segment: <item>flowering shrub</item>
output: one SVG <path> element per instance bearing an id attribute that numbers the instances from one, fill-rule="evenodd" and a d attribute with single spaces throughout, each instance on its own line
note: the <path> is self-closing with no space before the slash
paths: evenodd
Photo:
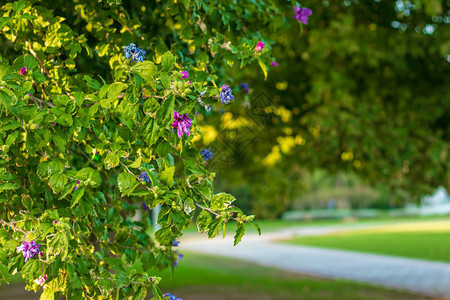
<path id="1" fill-rule="evenodd" d="M 22 0 L 4 4 L 1 9 L 0 36 L 4 45 L 0 58 L 0 200 L 2 207 L 0 215 L 0 280 L 9 281 L 10 274 L 21 272 L 29 291 L 43 289 L 41 299 L 53 299 L 63 294 L 69 299 L 144 299 L 148 293 L 156 299 L 167 297 L 177 298 L 171 294 L 164 295 L 159 289 L 158 270 L 175 268 L 183 254 L 171 249 L 179 244 L 176 240 L 191 221 L 196 221 L 199 230 L 212 238 L 224 232 L 228 221 L 238 222 L 233 244 L 238 244 L 245 232 L 245 224 L 257 227 L 252 218 L 230 203 L 236 200 L 231 194 L 213 192 L 215 174 L 209 171 L 204 162 L 211 158 L 212 152 L 199 152 L 193 138 L 201 134 L 195 116 L 203 107 L 208 111 L 219 101 L 225 105 L 236 100 L 229 85 L 217 86 L 216 80 L 230 81 L 224 66 L 238 61 L 241 67 L 256 61 L 267 78 L 266 62 L 270 62 L 270 40 L 266 39 L 265 51 L 254 52 L 255 41 L 262 39 L 258 23 L 269 23 L 267 12 L 272 11 L 278 18 L 271 31 L 288 24 L 275 4 L 242 2 L 226 9 L 222 0 L 210 6 L 201 1 L 161 1 L 155 2 L 135 1 L 132 6 L 112 0 L 95 1 L 81 0 L 75 4 L 59 1 Z M 160 229 L 153 234 L 148 213 L 136 214 L 159 206 L 161 210 L 157 219 Z M 240 36 L 241 29 L 227 32 L 230 23 L 250 31 L 246 37 Z M 231 20 L 245 11 L 254 17 Z M 261 51 L 265 44 L 259 42 L 256 51 Z M 225 26 L 216 21 L 219 15 Z"/>

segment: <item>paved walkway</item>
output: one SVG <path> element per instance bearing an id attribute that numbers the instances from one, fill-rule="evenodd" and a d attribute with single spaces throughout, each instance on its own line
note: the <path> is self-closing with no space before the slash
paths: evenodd
<path id="1" fill-rule="evenodd" d="M 291 271 L 316 275 L 329 278 L 339 278 L 380 285 L 392 288 L 405 290 L 432 296 L 450 297 L 450 264 L 412 259 L 346 251 L 280 244 L 273 243 L 273 239 L 287 238 L 294 234 L 303 235 L 323 234 L 337 231 L 348 230 L 348 226 L 335 226 L 331 227 L 315 227 L 292 230 L 285 230 L 278 233 L 269 234 L 259 237 L 255 235 L 246 235 L 238 246 L 234 247 L 231 235 L 224 239 L 217 238 L 209 241 L 206 237 L 198 238 L 189 238 L 182 241 L 181 248 L 201 253 L 219 255 L 243 259 L 269 266 L 280 268 Z"/>

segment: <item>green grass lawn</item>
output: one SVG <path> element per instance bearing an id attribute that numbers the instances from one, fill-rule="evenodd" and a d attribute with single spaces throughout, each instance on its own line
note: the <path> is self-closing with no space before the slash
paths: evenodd
<path id="1" fill-rule="evenodd" d="M 185 253 L 185 257 L 180 262 L 180 266 L 176 269 L 172 279 L 163 281 L 161 285 L 163 292 L 172 292 L 185 300 L 222 300 L 229 299 L 240 300 L 257 299 L 261 300 L 280 299 L 389 299 L 424 299 L 412 294 L 394 291 L 382 288 L 340 280 L 326 280 L 283 271 L 258 265 L 240 260 L 189 253 Z"/>
<path id="2" fill-rule="evenodd" d="M 315 246 L 319 247 L 339 249 L 373 253 L 414 258 L 437 261 L 450 262 L 450 222 L 415 222 L 417 223 L 404 224 L 403 228 L 400 223 L 395 226 L 385 226 L 368 230 L 356 230 L 320 236 L 298 237 L 288 241 L 283 241 L 291 244 Z"/>

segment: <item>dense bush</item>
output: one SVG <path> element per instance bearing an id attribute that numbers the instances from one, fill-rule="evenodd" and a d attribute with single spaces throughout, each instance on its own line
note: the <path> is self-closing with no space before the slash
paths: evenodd
<path id="1" fill-rule="evenodd" d="M 242 67 L 255 62 L 267 77 L 271 41 L 262 34 L 280 29 L 295 21 L 291 5 L 284 14 L 276 4 L 257 1 L 126 1 L 47 1 L 22 0 L 2 5 L 0 23 L 0 200 L 2 207 L 0 214 L 0 279 L 9 281 L 10 274 L 21 272 L 28 289 L 36 291 L 43 287 L 42 299 L 52 299 L 63 294 L 69 299 L 143 299 L 149 290 L 156 299 L 173 296 L 159 292 L 156 270 L 166 268 L 173 269 L 181 256 L 176 249 L 177 239 L 192 219 L 195 210 L 200 211 L 197 221 L 198 229 L 212 238 L 224 231 L 229 220 L 237 222 L 236 245 L 245 233 L 245 224 L 253 224 L 253 216 L 244 215 L 240 209 L 230 204 L 236 199 L 227 193 L 214 193 L 212 186 L 215 174 L 209 171 L 207 163 L 212 154 L 208 149 L 198 149 L 194 139 L 200 135 L 195 116 L 211 110 L 212 105 L 225 109 L 238 100 L 227 85 L 231 74 L 227 75 L 226 65 L 238 64 Z M 138 212 L 161 205 L 158 221 L 161 228 L 152 236 L 149 217 Z"/>

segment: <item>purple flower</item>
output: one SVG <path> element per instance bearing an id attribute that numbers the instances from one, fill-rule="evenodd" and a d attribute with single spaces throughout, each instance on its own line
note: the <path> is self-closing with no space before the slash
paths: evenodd
<path id="1" fill-rule="evenodd" d="M 256 46 L 255 49 L 257 52 L 261 51 L 264 47 L 265 46 L 263 42 L 261 41 L 259 41 Z"/>
<path id="2" fill-rule="evenodd" d="M 249 93 L 249 85 L 246 83 L 241 83 L 240 86 L 241 89 L 245 91 L 245 93 Z"/>
<path id="3" fill-rule="evenodd" d="M 180 78 L 185 79 L 189 77 L 188 71 L 182 71 L 179 73 L 183 76 Z"/>
<path id="4" fill-rule="evenodd" d="M 78 186 L 75 186 L 74 189 L 75 192 L 78 188 Z"/>
<path id="5" fill-rule="evenodd" d="M 176 296 L 171 293 L 166 293 L 162 296 L 167 297 L 167 300 L 184 300 L 181 298 L 177 298 Z"/>
<path id="6" fill-rule="evenodd" d="M 56 122 L 52 122 L 52 125 L 56 125 Z"/>
<path id="7" fill-rule="evenodd" d="M 139 176 L 139 178 L 141 181 L 151 183 L 151 181 L 147 173 L 146 172 L 142 172 Z"/>
<path id="8" fill-rule="evenodd" d="M 131 58 L 133 62 L 134 61 L 137 62 L 141 62 L 144 60 L 146 53 L 147 52 L 139 47 L 135 47 L 137 46 L 133 43 L 130 43 L 128 46 L 124 47 L 124 52 L 126 60 L 127 59 Z"/>
<path id="9" fill-rule="evenodd" d="M 25 257 L 25 262 L 26 262 L 31 258 L 35 256 L 39 251 L 40 244 L 36 244 L 35 241 L 31 241 L 31 242 L 24 241 L 21 245 L 15 249 L 19 252 L 22 252 L 24 257 Z"/>
<path id="10" fill-rule="evenodd" d="M 22 75 L 26 75 L 27 71 L 28 71 L 28 67 L 24 67 L 20 69 L 21 76 Z"/>
<path id="11" fill-rule="evenodd" d="M 213 153 L 211 152 L 211 148 L 207 149 L 205 149 L 201 150 L 201 154 L 206 163 L 207 163 L 207 161 L 213 157 Z"/>
<path id="12" fill-rule="evenodd" d="M 297 21 L 301 22 L 306 25 L 308 24 L 308 18 L 312 13 L 312 11 L 308 8 L 304 7 L 300 8 L 301 7 L 297 6 L 293 8 L 295 13 L 294 17 Z"/>
<path id="13" fill-rule="evenodd" d="M 218 98 L 218 100 L 220 100 L 222 104 L 227 104 L 231 101 L 234 101 L 235 99 L 236 98 L 232 95 L 232 91 L 229 87 L 229 86 L 224 84 L 221 88 L 220 94 Z"/>
<path id="14" fill-rule="evenodd" d="M 278 67 L 279 65 L 276 61 L 272 61 L 274 62 L 271 62 L 271 65 L 275 67 Z"/>
<path id="15" fill-rule="evenodd" d="M 180 242 L 176 240 L 172 240 L 174 241 L 171 241 L 171 245 L 174 246 L 178 246 Z"/>
<path id="16" fill-rule="evenodd" d="M 173 128 L 177 128 L 178 137 L 181 138 L 184 133 L 188 136 L 190 136 L 189 128 L 193 125 L 191 125 L 191 120 L 186 113 L 182 115 L 181 115 L 176 111 L 174 111 L 173 114 L 174 121 L 171 125 Z"/>
<path id="17" fill-rule="evenodd" d="M 177 258 L 173 263 L 174 267 L 177 267 L 178 266 L 178 262 L 182 257 L 183 259 L 183 254 L 182 254 L 178 252 L 177 257 Z"/>
<path id="18" fill-rule="evenodd" d="M 142 208 L 147 211 L 150 211 L 150 209 L 146 203 L 144 202 L 142 202 Z"/>

